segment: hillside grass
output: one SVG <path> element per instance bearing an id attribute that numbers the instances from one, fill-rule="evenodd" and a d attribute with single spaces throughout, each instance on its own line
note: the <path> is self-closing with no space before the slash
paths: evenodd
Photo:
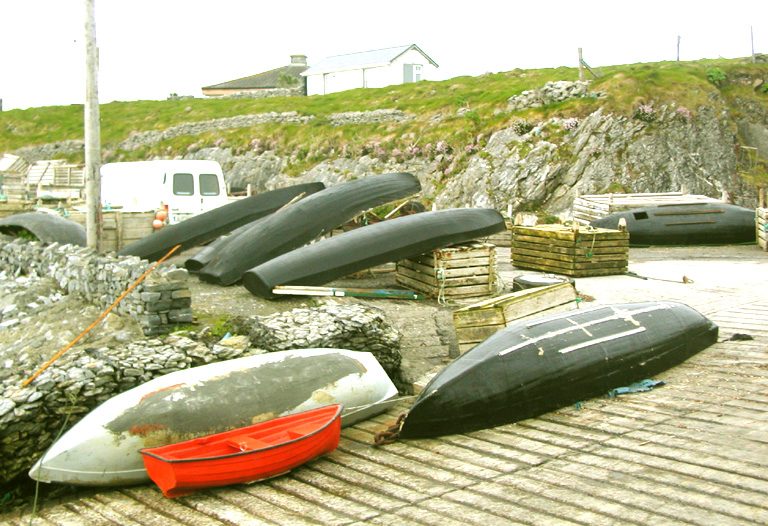
<path id="1" fill-rule="evenodd" d="M 179 156 L 203 147 L 226 146 L 239 152 L 271 150 L 291 159 L 289 171 L 297 173 L 326 158 L 353 157 L 366 153 L 385 157 L 438 145 L 454 153 L 476 151 L 493 132 L 508 126 L 513 119 L 532 124 L 554 117 L 584 117 L 599 108 L 606 112 L 629 116 L 641 105 L 680 105 L 694 111 L 698 107 L 712 104 L 712 94 L 719 90 L 725 98 L 748 96 L 767 106 L 768 93 L 754 91 L 747 80 L 758 78 L 768 79 L 768 66 L 747 64 L 745 59 L 684 62 L 668 62 L 602 67 L 603 76 L 592 81 L 591 91 L 604 91 L 605 97 L 566 101 L 541 108 L 507 112 L 507 98 L 540 87 L 549 81 L 578 79 L 578 70 L 574 68 L 517 70 L 474 77 L 458 77 L 444 81 L 430 81 L 373 89 L 358 89 L 321 96 L 259 99 L 197 99 L 153 101 L 113 102 L 101 105 L 101 135 L 105 161 L 128 160 Z M 83 138 L 83 105 L 70 105 L 0 112 L 0 153 L 12 152 L 17 148 Z M 135 132 L 164 129 L 178 124 L 249 114 L 288 111 L 316 118 L 307 125 L 270 123 L 248 128 L 232 129 L 192 136 L 182 136 L 130 152 L 116 151 L 116 145 Z M 327 118 L 334 113 L 396 108 L 418 118 L 402 123 L 386 123 L 332 127 Z M 715 69 L 726 77 L 717 87 L 710 78 Z M 67 158 L 73 162 L 82 162 L 82 154 Z M 456 114 L 461 107 L 467 110 L 463 115 Z"/>

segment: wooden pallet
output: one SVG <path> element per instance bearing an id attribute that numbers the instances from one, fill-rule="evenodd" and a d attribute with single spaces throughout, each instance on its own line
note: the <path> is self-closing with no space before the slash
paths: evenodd
<path id="1" fill-rule="evenodd" d="M 133 242 L 152 234 L 154 230 L 152 223 L 155 218 L 155 212 L 124 212 L 111 210 L 102 212 L 102 252 L 116 251 Z M 85 226 L 86 218 L 85 212 L 73 212 L 67 218 Z"/>
<path id="2" fill-rule="evenodd" d="M 756 225 L 757 243 L 764 251 L 768 251 L 768 208 L 758 208 L 756 211 Z"/>
<path id="3" fill-rule="evenodd" d="M 576 231 L 572 228 L 560 225 L 543 225 L 534 227 L 513 226 L 511 255 L 512 263 L 517 268 L 537 270 L 576 277 L 583 277 L 622 274 L 626 272 L 628 264 L 629 234 L 618 230 L 602 229 L 588 229 L 582 228 Z"/>
<path id="4" fill-rule="evenodd" d="M 453 321 L 460 352 L 462 354 L 509 324 L 574 309 L 578 307 L 576 290 L 571 283 L 560 283 L 555 285 L 522 290 L 486 300 L 454 311 Z"/>
<path id="5" fill-rule="evenodd" d="M 469 242 L 440 249 L 398 262 L 396 266 L 396 282 L 409 289 L 421 292 L 431 297 L 450 299 L 489 296 L 497 290 L 497 271 L 495 245 L 489 243 Z"/>

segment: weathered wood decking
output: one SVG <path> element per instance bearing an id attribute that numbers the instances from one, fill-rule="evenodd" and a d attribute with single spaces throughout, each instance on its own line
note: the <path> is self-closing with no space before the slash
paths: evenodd
<path id="1" fill-rule="evenodd" d="M 673 249 L 631 249 L 629 270 L 654 279 L 614 276 L 576 280 L 577 289 L 601 303 L 654 299 L 675 299 L 688 303 L 721 326 L 720 341 L 684 364 L 655 378 L 667 384 L 648 392 L 589 401 L 513 425 L 437 439 L 404 440 L 378 448 L 371 447 L 373 436 L 408 408 L 405 402 L 388 413 L 343 431 L 340 446 L 334 453 L 277 478 L 251 485 L 222 488 L 179 499 L 167 500 L 155 486 L 149 485 L 85 493 L 70 502 L 43 505 L 32 525 L 219 525 L 348 525 L 371 524 L 402 525 L 601 525 L 632 524 L 743 525 L 768 524 L 768 257 L 758 246 L 677 251 Z M 29 516 L 0 518 L 0 524 L 27 525 Z M 753 340 L 729 340 L 736 333 L 752 335 Z"/>

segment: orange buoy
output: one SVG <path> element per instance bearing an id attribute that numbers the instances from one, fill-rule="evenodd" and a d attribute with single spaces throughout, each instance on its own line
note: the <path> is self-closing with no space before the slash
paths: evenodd
<path id="1" fill-rule="evenodd" d="M 167 211 L 165 210 L 158 210 L 156 213 L 156 219 L 162 222 L 163 221 L 166 219 L 167 215 Z"/>
<path id="2" fill-rule="evenodd" d="M 163 221 L 159 219 L 155 219 L 152 224 L 155 229 L 158 229 L 162 227 L 163 225 Z"/>

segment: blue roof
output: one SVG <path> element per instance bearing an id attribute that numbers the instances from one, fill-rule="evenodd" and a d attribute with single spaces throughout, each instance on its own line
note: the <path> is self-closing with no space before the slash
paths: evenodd
<path id="1" fill-rule="evenodd" d="M 303 76 L 338 71 L 350 70 L 387 65 L 409 50 L 414 49 L 420 53 L 432 64 L 436 67 L 439 66 L 420 49 L 415 45 L 407 45 L 382 49 L 328 57 L 308 69 L 302 73 Z"/>

